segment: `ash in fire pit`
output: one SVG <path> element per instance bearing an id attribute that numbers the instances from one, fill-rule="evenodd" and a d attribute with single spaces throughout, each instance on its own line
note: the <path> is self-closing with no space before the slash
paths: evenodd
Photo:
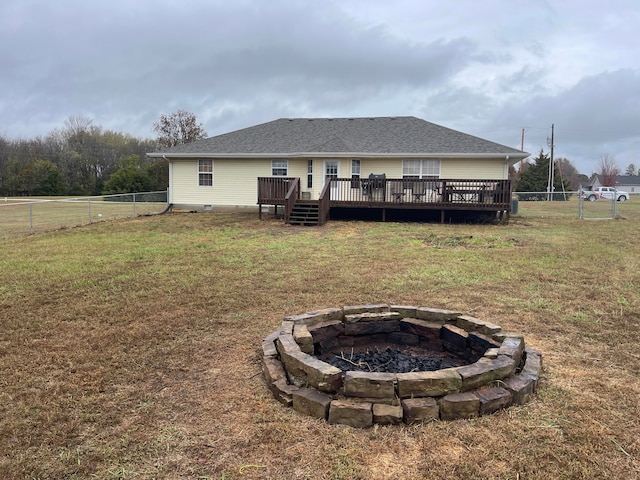
<path id="1" fill-rule="evenodd" d="M 418 352 L 414 349 L 404 349 L 387 347 L 381 350 L 377 348 L 360 352 L 354 352 L 326 355 L 319 357 L 325 362 L 338 368 L 344 372 L 351 371 L 378 372 L 404 373 L 422 371 L 433 371 L 460 366 L 471 363 L 462 358 L 443 352 L 439 354 L 435 352 Z"/>
<path id="2" fill-rule="evenodd" d="M 525 346 L 523 336 L 503 332 L 499 326 L 457 312 L 420 307 L 379 304 L 328 309 L 287 317 L 281 327 L 263 340 L 263 369 L 268 385 L 276 399 L 302 413 L 357 427 L 365 427 L 374 424 L 411 423 L 434 419 L 448 420 L 489 414 L 513 404 L 521 404 L 530 400 L 535 393 L 542 365 L 541 353 Z"/>

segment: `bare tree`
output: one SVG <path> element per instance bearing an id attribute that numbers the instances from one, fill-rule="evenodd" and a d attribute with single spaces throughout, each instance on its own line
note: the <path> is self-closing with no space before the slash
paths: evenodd
<path id="1" fill-rule="evenodd" d="M 616 177 L 620 174 L 620 169 L 619 169 L 613 156 L 609 154 L 603 154 L 600 160 L 598 175 L 600 176 L 600 180 L 603 186 L 615 186 L 616 181 Z"/>
<path id="2" fill-rule="evenodd" d="M 207 134 L 200 123 L 198 123 L 196 117 L 193 113 L 183 110 L 179 110 L 168 115 L 161 114 L 159 121 L 154 123 L 153 130 L 158 135 L 157 142 L 163 147 L 170 147 L 199 140 L 207 137 Z"/>

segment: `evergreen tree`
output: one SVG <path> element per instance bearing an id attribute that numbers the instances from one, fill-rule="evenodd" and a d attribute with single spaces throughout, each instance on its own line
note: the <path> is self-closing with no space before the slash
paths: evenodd
<path id="1" fill-rule="evenodd" d="M 526 198 L 542 200 L 547 198 L 547 193 L 541 193 L 547 191 L 549 176 L 549 167 L 550 157 L 541 150 L 538 156 L 534 160 L 534 164 L 529 164 L 527 169 L 520 174 L 520 178 L 516 184 L 516 192 L 533 192 Z M 558 200 L 566 198 L 562 194 L 563 191 L 569 190 L 568 185 L 561 179 L 557 165 L 554 165 L 554 199 Z"/>

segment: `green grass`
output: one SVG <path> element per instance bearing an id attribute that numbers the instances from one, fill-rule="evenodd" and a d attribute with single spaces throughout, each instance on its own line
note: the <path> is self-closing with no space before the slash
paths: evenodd
<path id="1" fill-rule="evenodd" d="M 621 206 L 621 220 L 602 222 L 582 221 L 574 217 L 578 203 L 552 205 L 530 201 L 508 225 L 455 225 L 332 221 L 320 228 L 291 227 L 272 219 L 258 220 L 256 215 L 226 214 L 170 215 L 107 222 L 0 241 L 0 326 L 0 478 L 82 479 L 105 478 L 263 478 L 286 479 L 426 478 L 449 479 L 637 478 L 640 473 L 640 404 L 640 359 L 637 346 L 640 301 L 639 206 L 633 199 Z M 272 399 L 262 380 L 258 358 L 260 339 L 277 328 L 284 316 L 319 308 L 380 302 L 421 305 L 464 311 L 525 335 L 528 343 L 543 353 L 544 373 L 535 402 L 476 420 L 360 430 L 328 425 L 285 408 Z"/>

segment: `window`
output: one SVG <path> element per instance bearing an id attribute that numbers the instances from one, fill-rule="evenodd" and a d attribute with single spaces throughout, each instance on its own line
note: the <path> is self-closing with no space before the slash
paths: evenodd
<path id="1" fill-rule="evenodd" d="M 209 159 L 202 159 L 198 161 L 198 186 L 204 186 L 209 187 L 213 186 L 213 160 Z"/>
<path id="2" fill-rule="evenodd" d="M 424 159 L 422 160 L 414 159 L 403 160 L 403 178 L 439 178 L 440 174 L 440 159 Z"/>
<path id="3" fill-rule="evenodd" d="M 308 159 L 307 170 L 307 188 L 311 189 L 313 184 L 313 161 L 312 159 Z"/>
<path id="4" fill-rule="evenodd" d="M 287 176 L 288 170 L 287 159 L 272 159 L 272 176 Z"/>
<path id="5" fill-rule="evenodd" d="M 351 180 L 352 178 L 351 187 L 354 188 L 359 188 L 359 181 L 361 173 L 361 163 L 360 159 L 352 159 L 351 164 Z"/>

